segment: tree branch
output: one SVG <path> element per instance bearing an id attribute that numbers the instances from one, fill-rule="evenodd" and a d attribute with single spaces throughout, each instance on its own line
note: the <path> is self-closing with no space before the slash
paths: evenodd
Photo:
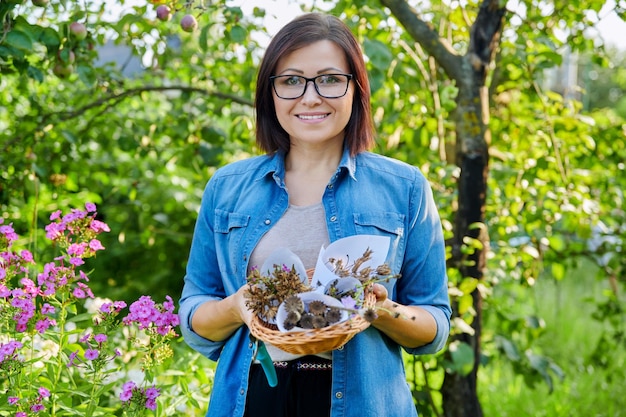
<path id="1" fill-rule="evenodd" d="M 32 131 L 24 133 L 15 137 L 11 140 L 6 141 L 3 147 L 3 152 L 7 152 L 10 147 L 19 142 L 26 136 L 37 136 L 32 133 L 39 131 L 45 126 L 60 121 L 67 121 L 81 116 L 89 110 L 96 108 L 103 107 L 99 112 L 100 115 L 104 113 L 126 99 L 147 92 L 159 92 L 176 91 L 201 94 L 214 97 L 246 106 L 253 107 L 253 102 L 239 96 L 183 85 L 175 85 L 171 86 L 144 86 L 127 89 L 121 92 L 109 94 L 83 106 L 73 110 L 43 114 L 36 128 Z"/>
<path id="2" fill-rule="evenodd" d="M 395 18 L 399 21 L 410 36 L 424 48 L 441 66 L 449 77 L 454 80 L 462 78 L 462 67 L 461 63 L 462 57 L 458 55 L 454 49 L 445 41 L 437 33 L 428 23 L 419 18 L 416 11 L 410 7 L 406 0 L 381 0 L 381 4 L 390 9 Z"/>
<path id="3" fill-rule="evenodd" d="M 215 91 L 210 91 L 205 89 L 187 86 L 144 86 L 125 90 L 120 93 L 111 94 L 79 108 L 73 111 L 56 113 L 62 120 L 68 120 L 80 116 L 88 110 L 105 104 L 112 101 L 114 105 L 122 101 L 127 98 L 138 95 L 145 92 L 156 92 L 177 91 L 195 93 L 216 97 L 225 100 L 252 107 L 254 102 L 238 96 L 228 94 Z"/>

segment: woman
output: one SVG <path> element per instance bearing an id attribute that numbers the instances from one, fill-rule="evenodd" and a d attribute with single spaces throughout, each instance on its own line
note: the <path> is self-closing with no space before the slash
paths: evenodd
<path id="1" fill-rule="evenodd" d="M 258 145 L 267 154 L 230 164 L 218 170 L 207 184 L 192 243 L 179 312 L 186 343 L 209 358 L 218 361 L 208 413 L 212 417 L 279 417 L 283 416 L 406 417 L 417 415 L 404 372 L 401 348 L 412 354 L 434 353 L 444 347 L 449 331 L 450 308 L 447 290 L 444 243 L 440 222 L 430 187 L 421 173 L 412 166 L 368 152 L 374 143 L 368 78 L 360 47 L 347 26 L 333 16 L 309 13 L 293 20 L 277 33 L 268 47 L 258 73 L 256 99 Z M 270 388 L 259 365 L 253 363 L 254 346 L 249 339 L 250 312 L 245 305 L 246 276 L 252 267 L 259 266 L 276 247 L 287 247 L 300 257 L 307 269 L 314 266 L 320 247 L 338 239 L 358 234 L 377 234 L 392 238 L 387 263 L 401 278 L 384 285 L 374 284 L 379 315 L 372 325 L 341 348 L 315 356 L 298 357 L 269 346 L 278 375 L 278 385 Z M 384 311 L 393 310 L 412 320 L 393 317 Z"/>

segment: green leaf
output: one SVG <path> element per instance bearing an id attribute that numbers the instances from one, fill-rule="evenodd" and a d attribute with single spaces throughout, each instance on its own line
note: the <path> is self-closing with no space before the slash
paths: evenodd
<path id="1" fill-rule="evenodd" d="M 246 30 L 242 27 L 238 25 L 234 25 L 229 32 L 229 36 L 232 42 L 240 44 L 245 42 L 247 35 L 247 34 Z"/>
<path id="2" fill-rule="evenodd" d="M 564 265 L 560 263 L 553 263 L 551 266 L 551 273 L 555 280 L 560 281 L 565 277 L 565 275 L 566 269 Z"/>
<path id="3" fill-rule="evenodd" d="M 374 67 L 384 71 L 385 72 L 389 67 L 393 58 L 393 56 L 387 45 L 377 40 L 373 40 L 366 38 L 364 41 L 364 50 L 371 63 Z"/>
<path id="4" fill-rule="evenodd" d="M 25 33 L 14 29 L 8 33 L 6 37 L 4 42 L 5 44 L 22 51 L 31 51 L 33 47 L 33 43 L 30 37 Z"/>
<path id="5" fill-rule="evenodd" d="M 462 375 L 468 375 L 472 370 L 474 366 L 474 350 L 466 343 L 458 341 L 455 341 L 450 344 L 449 348 L 450 356 L 452 360 L 452 369 L 453 371 Z"/>
<path id="6" fill-rule="evenodd" d="M 61 40 L 58 33 L 53 29 L 48 27 L 43 29 L 38 37 L 38 41 L 47 47 L 48 51 L 54 51 L 58 49 L 61 43 Z"/>
<path id="7" fill-rule="evenodd" d="M 496 341 L 498 345 L 504 352 L 508 359 L 514 362 L 520 362 L 521 356 L 517 347 L 513 341 L 503 336 L 496 336 Z"/>
<path id="8" fill-rule="evenodd" d="M 91 86 L 95 84 L 97 78 L 94 69 L 90 66 L 80 64 L 77 68 L 77 72 L 81 81 L 87 86 Z"/>
<path id="9" fill-rule="evenodd" d="M 27 75 L 31 78 L 41 83 L 44 79 L 44 75 L 42 71 L 38 68 L 31 66 L 29 66 L 27 70 Z"/>

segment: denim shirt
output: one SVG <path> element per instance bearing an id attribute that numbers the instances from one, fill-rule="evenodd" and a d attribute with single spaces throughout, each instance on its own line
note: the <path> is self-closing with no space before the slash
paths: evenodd
<path id="1" fill-rule="evenodd" d="M 281 217 L 288 207 L 288 195 L 284 181 L 285 172 L 284 155 L 280 152 L 232 163 L 217 170 L 206 186 L 193 237 L 179 309 L 182 333 L 187 344 L 211 360 L 218 361 L 207 417 L 240 417 L 244 413 L 248 383 L 248 375 L 253 353 L 248 327 L 242 326 L 225 341 L 211 341 L 195 333 L 191 327 L 191 319 L 198 306 L 210 300 L 219 300 L 234 293 L 244 284 L 250 255 L 261 238 Z M 449 333 L 451 312 L 447 290 L 445 248 L 440 221 L 429 184 L 418 169 L 402 162 L 367 152 L 351 157 L 345 150 L 339 167 L 325 189 L 323 202 L 330 241 L 358 234 L 371 234 L 389 236 L 391 241 L 387 262 L 394 273 L 400 273 L 402 277 L 386 284 L 390 298 L 402 304 L 420 306 L 432 314 L 437 324 L 437 335 L 431 343 L 417 348 L 404 348 L 409 354 L 424 354 L 437 352 L 444 347 Z M 405 374 L 401 346 L 372 326 L 332 353 L 332 417 L 409 417 L 417 414 Z"/>

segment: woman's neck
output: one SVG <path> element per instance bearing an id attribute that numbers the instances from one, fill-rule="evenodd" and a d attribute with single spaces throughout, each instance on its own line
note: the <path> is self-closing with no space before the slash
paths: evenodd
<path id="1" fill-rule="evenodd" d="M 321 201 L 323 194 L 330 179 L 336 171 L 342 156 L 341 152 L 336 151 L 330 152 L 303 151 L 299 149 L 291 149 L 285 159 L 285 181 L 289 194 L 289 199 L 291 204 L 299 206 L 305 206 L 315 204 Z"/>

